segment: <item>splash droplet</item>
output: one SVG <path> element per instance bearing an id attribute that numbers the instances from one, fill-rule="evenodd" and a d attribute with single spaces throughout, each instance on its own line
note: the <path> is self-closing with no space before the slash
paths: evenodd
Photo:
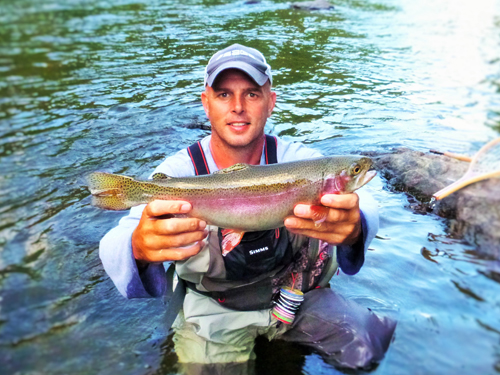
<path id="1" fill-rule="evenodd" d="M 435 197 L 432 197 L 428 204 L 427 203 L 428 210 L 429 212 L 434 210 L 437 201 Z"/>

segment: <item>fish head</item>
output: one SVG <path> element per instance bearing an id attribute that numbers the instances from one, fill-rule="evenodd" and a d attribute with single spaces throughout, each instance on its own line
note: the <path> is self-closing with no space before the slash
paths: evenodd
<path id="1" fill-rule="evenodd" d="M 353 192 L 366 184 L 376 175 L 376 171 L 372 169 L 373 161 L 369 157 L 361 156 L 349 156 L 342 158 L 334 159 L 331 173 L 327 173 L 322 194 L 345 194 Z"/>

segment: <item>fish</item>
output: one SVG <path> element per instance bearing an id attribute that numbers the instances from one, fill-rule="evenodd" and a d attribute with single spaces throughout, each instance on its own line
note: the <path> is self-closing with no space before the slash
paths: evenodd
<path id="1" fill-rule="evenodd" d="M 326 194 L 344 194 L 353 192 L 366 184 L 377 174 L 372 168 L 373 162 L 369 157 L 358 155 L 339 155 L 266 165 L 252 165 L 240 163 L 207 175 L 187 177 L 172 177 L 162 173 L 154 173 L 151 180 L 136 180 L 130 177 L 102 172 L 93 172 L 86 177 L 91 196 L 91 205 L 110 210 L 123 210 L 158 199 L 167 200 L 180 200 L 190 202 L 193 207 L 188 216 L 205 220 L 207 224 L 225 228 L 223 246 L 229 251 L 237 245 L 245 232 L 261 231 L 283 227 L 285 218 L 293 214 L 293 209 L 297 204 L 320 205 L 320 198 Z M 319 211 L 314 223 L 320 223 L 327 218 Z"/>

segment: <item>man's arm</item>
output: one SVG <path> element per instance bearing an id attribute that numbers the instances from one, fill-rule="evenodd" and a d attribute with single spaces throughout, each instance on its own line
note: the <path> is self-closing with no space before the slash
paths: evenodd
<path id="1" fill-rule="evenodd" d="M 163 262 L 185 258 L 196 253 L 203 245 L 198 242 L 204 238 L 203 226 L 198 219 L 178 218 L 173 218 L 173 214 L 186 213 L 191 209 L 190 203 L 177 201 L 154 201 L 146 206 L 142 205 L 131 209 L 129 215 L 124 217 L 120 220 L 119 225 L 106 234 L 101 241 L 99 253 L 104 268 L 122 295 L 127 298 L 134 298 L 157 297 L 163 295 L 167 286 Z M 156 168 L 153 173 L 160 172 L 175 177 L 180 177 L 194 174 L 194 169 L 187 155 L 187 150 L 182 150 L 176 154 L 168 158 Z M 188 234 L 188 232 L 199 232 L 196 234 Z"/>
<path id="2" fill-rule="evenodd" d="M 99 253 L 101 261 L 106 272 L 122 295 L 127 298 L 139 298 L 154 297 L 162 295 L 165 289 L 164 275 L 165 271 L 163 266 L 159 264 L 155 265 L 140 273 L 132 251 L 131 240 L 132 235 L 140 220 L 141 214 L 145 206 L 139 206 L 131 209 L 129 215 L 122 218 L 117 227 L 113 228 L 104 236 L 100 242 Z M 152 282 L 146 282 L 148 278 Z M 158 276 L 163 273 L 163 277 Z M 158 283 L 153 283 L 154 279 Z"/>
<path id="3" fill-rule="evenodd" d="M 362 233 L 357 243 L 353 245 L 339 245 L 337 251 L 337 260 L 344 273 L 351 275 L 356 274 L 360 269 L 364 262 L 364 258 L 370 244 L 378 231 L 379 225 L 378 205 L 374 198 L 364 190 L 357 191 L 359 198 L 360 214 Z"/>
<path id="4" fill-rule="evenodd" d="M 165 273 L 163 262 L 181 260 L 188 258 L 198 253 L 204 246 L 203 239 L 207 236 L 206 223 L 202 220 L 191 218 L 175 218 L 171 215 L 187 213 L 191 210 L 191 206 L 188 202 L 178 201 L 158 201 L 152 202 L 145 207 L 139 219 L 140 210 L 137 209 L 128 216 L 122 219 L 118 225 L 105 235 L 100 244 L 100 255 L 104 268 L 122 295 L 128 298 L 158 297 L 164 294 L 166 286 Z"/>
<path id="5" fill-rule="evenodd" d="M 285 225 L 290 232 L 300 234 L 319 239 L 333 245 L 338 245 L 337 259 L 343 272 L 351 275 L 358 272 L 364 262 L 364 256 L 370 243 L 378 231 L 378 213 L 377 204 L 370 195 L 359 192 L 362 197 L 361 203 L 357 193 L 341 195 L 326 195 L 322 197 L 321 206 L 297 205 L 294 210 L 295 216 L 288 217 L 285 221 Z"/>
<path id="6" fill-rule="evenodd" d="M 356 194 L 338 195 L 327 195 L 323 197 L 322 205 L 311 210 L 311 205 L 297 205 L 295 215 L 286 219 L 285 225 L 290 232 L 306 235 L 310 237 L 317 238 L 337 246 L 337 260 L 343 272 L 351 275 L 357 273 L 364 262 L 364 256 L 370 243 L 377 233 L 379 224 L 378 207 L 376 202 L 369 193 L 366 193 L 364 189 L 360 189 Z M 318 151 L 307 147 L 300 143 L 289 143 L 279 139 L 279 162 L 291 161 L 323 156 Z M 318 227 L 314 222 L 328 213 L 327 220 Z M 330 198 L 333 203 L 327 203 Z"/>

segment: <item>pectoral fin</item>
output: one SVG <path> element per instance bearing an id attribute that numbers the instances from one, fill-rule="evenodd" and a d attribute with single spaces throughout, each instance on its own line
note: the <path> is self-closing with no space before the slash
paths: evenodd
<path id="1" fill-rule="evenodd" d="M 221 245 L 222 249 L 222 255 L 225 256 L 239 244 L 245 232 L 232 229 L 224 229 L 220 232 L 222 232 L 223 238 Z"/>
<path id="2" fill-rule="evenodd" d="M 327 219 L 328 215 L 328 208 L 320 206 L 316 206 L 312 205 L 311 208 L 312 215 L 312 219 L 314 222 L 316 228 L 320 227 L 323 222 Z"/>

